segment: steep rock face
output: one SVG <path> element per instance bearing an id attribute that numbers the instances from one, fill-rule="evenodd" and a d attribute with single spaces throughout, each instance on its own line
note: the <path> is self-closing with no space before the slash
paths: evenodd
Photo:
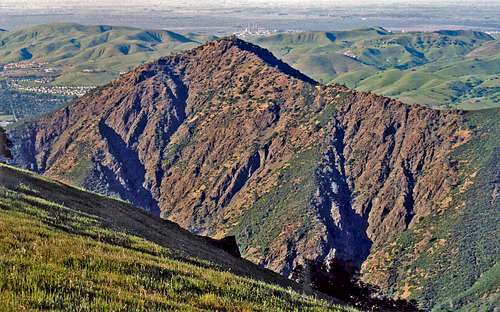
<path id="1" fill-rule="evenodd" d="M 456 172 L 453 161 L 446 159 L 454 144 L 460 144 L 467 138 L 457 131 L 461 127 L 458 113 L 441 112 L 415 107 L 410 107 L 372 96 L 360 99 L 353 98 L 348 103 L 364 103 L 360 105 L 350 104 L 339 108 L 339 122 L 343 125 L 334 144 L 344 151 L 339 164 L 350 190 L 356 193 L 352 196 L 352 210 L 359 214 L 368 216 L 367 234 L 374 243 L 382 243 L 391 239 L 391 233 L 397 233 L 409 226 L 412 222 L 432 211 L 433 202 L 443 197 L 456 182 Z"/>
<path id="2" fill-rule="evenodd" d="M 447 158 L 453 145 L 466 139 L 457 131 L 460 126 L 459 114 L 433 111 L 417 107 L 411 107 L 372 95 L 352 93 L 341 89 L 343 100 L 336 103 L 337 111 L 333 119 L 326 145 L 322 148 L 322 158 L 315 170 L 315 191 L 310 204 L 315 207 L 324 227 L 322 239 L 322 255 L 331 256 L 332 251 L 338 257 L 350 260 L 359 265 L 364 261 L 371 251 L 384 244 L 392 241 L 394 237 L 431 212 L 457 182 L 457 171 L 453 161 Z M 299 254 L 307 253 L 301 250 Z"/>
<path id="3" fill-rule="evenodd" d="M 450 155 L 453 150 L 471 138 L 471 133 L 463 125 L 462 113 L 436 111 L 417 106 L 410 106 L 372 94 L 355 92 L 340 86 L 322 86 L 273 57 L 268 51 L 234 38 L 216 41 L 187 52 L 142 66 L 51 115 L 14 130 L 16 162 L 24 166 L 105 194 L 116 195 L 177 223 L 193 232 L 219 238 L 229 235 L 236 235 L 243 257 L 287 275 L 304 258 L 327 259 L 334 256 L 361 265 L 368 256 L 393 241 L 400 234 L 437 209 L 457 183 L 459 166 Z"/>

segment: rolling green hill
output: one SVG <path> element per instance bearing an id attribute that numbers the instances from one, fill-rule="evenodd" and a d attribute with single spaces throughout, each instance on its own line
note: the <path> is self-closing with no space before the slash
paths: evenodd
<path id="1" fill-rule="evenodd" d="M 67 23 L 36 26 L 19 30 L 0 33 L 0 64 L 4 64 L 29 60 L 40 62 L 47 62 L 52 66 L 63 66 L 63 74 L 56 80 L 56 84 L 94 85 L 103 84 L 116 77 L 120 72 L 128 71 L 137 66 L 146 62 L 174 52 L 194 47 L 207 40 L 209 38 L 192 34 L 183 35 L 165 30 L 145 30 L 127 27 L 121 27 L 101 25 L 97 26 L 89 26 Z"/>
<path id="2" fill-rule="evenodd" d="M 232 256 L 217 247 L 208 239 L 190 234 L 173 223 L 156 219 L 124 202 L 89 193 L 33 174 L 0 164 L 0 267 L 0 299 L 3 311 L 38 310 L 94 311 L 113 310 L 142 311 L 146 310 L 209 311 L 354 311 L 301 295 L 291 289 L 298 287 L 288 280 L 270 271 L 259 268 L 245 260 Z"/>
<path id="3" fill-rule="evenodd" d="M 303 72 L 318 80 L 337 83 L 363 91 L 370 91 L 378 94 L 400 99 L 408 103 L 419 103 L 434 107 L 453 107 L 465 109 L 479 109 L 500 106 L 500 41 L 484 33 L 469 31 L 452 31 L 393 33 L 381 28 L 370 28 L 350 31 L 297 33 L 251 38 L 253 42 L 269 49 L 274 53 Z"/>

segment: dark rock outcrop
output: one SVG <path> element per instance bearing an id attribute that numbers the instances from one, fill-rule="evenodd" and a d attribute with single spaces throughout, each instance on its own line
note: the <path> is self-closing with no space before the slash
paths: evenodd
<path id="1" fill-rule="evenodd" d="M 223 250 L 236 257 L 241 257 L 241 256 L 237 242 L 236 237 L 234 236 L 227 236 L 223 238 L 218 240 L 212 240 L 212 243 L 216 245 L 219 248 Z"/>
<path id="2" fill-rule="evenodd" d="M 0 128 L 0 157 L 7 158 L 12 158 L 12 154 L 10 150 L 12 147 L 12 143 L 7 136 L 6 132 L 5 131 L 1 126 Z"/>

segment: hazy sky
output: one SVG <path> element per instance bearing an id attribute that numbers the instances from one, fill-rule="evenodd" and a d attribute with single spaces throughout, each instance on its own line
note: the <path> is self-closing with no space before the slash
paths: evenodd
<path id="1" fill-rule="evenodd" d="M 354 5 L 377 4 L 387 4 L 394 3 L 411 5 L 418 4 L 425 4 L 434 5 L 455 3 L 468 5 L 473 4 L 479 5 L 496 4 L 500 4 L 500 0 L 410 0 L 316 0 L 204 0 L 110 0 L 35 0 L 0 0 L 0 7 L 9 7 L 13 6 L 17 7 L 42 8 L 61 5 L 66 6 L 91 6 L 96 5 L 103 6 L 128 5 L 132 6 L 136 5 L 179 6 L 199 7 L 214 6 L 239 6 L 243 5 L 250 6 L 271 6 L 275 5 L 308 6 L 337 6 Z"/>
<path id="2" fill-rule="evenodd" d="M 191 31 L 209 34 L 231 33 L 250 25 L 257 25 L 266 29 L 294 31 L 336 30 L 380 26 L 395 30 L 472 29 L 486 31 L 500 31 L 500 0 L 0 0 L 0 28 L 11 30 L 32 25 L 62 22 L 74 22 L 84 24 L 100 24 L 123 25 L 151 29 L 167 29 L 177 31 Z"/>

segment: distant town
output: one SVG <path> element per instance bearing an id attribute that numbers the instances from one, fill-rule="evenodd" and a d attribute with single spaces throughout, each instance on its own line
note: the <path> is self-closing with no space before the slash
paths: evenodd
<path id="1" fill-rule="evenodd" d="M 94 86 L 80 86 L 55 84 L 57 77 L 61 75 L 62 71 L 61 67 L 50 65 L 49 63 L 30 60 L 0 65 L 0 126 L 5 127 L 14 122 L 26 117 L 34 116 L 49 112 L 60 107 L 65 103 L 70 100 L 83 95 L 94 88 Z"/>
<path id="2" fill-rule="evenodd" d="M 233 32 L 233 35 L 243 39 L 245 38 L 257 36 L 268 36 L 280 33 L 294 33 L 304 31 L 302 30 L 291 30 L 293 29 L 286 30 L 272 29 L 258 25 L 259 24 L 248 24 L 248 25 L 240 30 Z"/>
<path id="3" fill-rule="evenodd" d="M 94 86 L 59 86 L 43 85 L 43 83 L 39 85 L 31 85 L 33 86 L 22 84 L 25 83 L 31 83 L 35 82 L 40 83 L 40 80 L 20 79 L 15 80 L 9 80 L 8 85 L 9 87 L 18 91 L 45 94 L 80 97 L 89 91 L 95 88 Z"/>
<path id="4" fill-rule="evenodd" d="M 57 76 L 62 72 L 61 68 L 49 66 L 49 64 L 45 62 L 31 61 L 24 61 L 9 63 L 0 67 L 0 78 L 6 79 L 7 83 L 7 87 L 16 91 L 65 96 L 70 97 L 80 97 L 90 90 L 96 87 L 94 86 L 74 86 L 54 85 L 52 84 Z"/>

